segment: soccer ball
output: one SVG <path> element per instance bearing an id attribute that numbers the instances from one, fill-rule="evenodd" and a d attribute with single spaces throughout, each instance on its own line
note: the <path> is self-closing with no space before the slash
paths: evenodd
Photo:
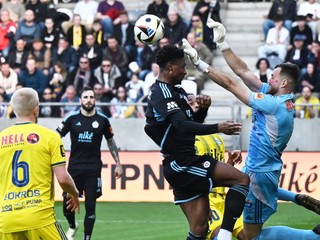
<path id="1" fill-rule="evenodd" d="M 160 18 L 154 15 L 150 14 L 145 14 L 138 19 L 135 24 L 134 31 L 135 36 L 137 40 L 144 44 L 152 44 L 158 41 L 163 37 L 164 33 L 164 25 Z"/>

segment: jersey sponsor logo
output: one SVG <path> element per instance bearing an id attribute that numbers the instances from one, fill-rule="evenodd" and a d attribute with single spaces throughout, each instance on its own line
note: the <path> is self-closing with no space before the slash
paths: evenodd
<path id="1" fill-rule="evenodd" d="M 64 146 L 62 145 L 60 145 L 60 153 L 62 157 L 65 157 L 65 153 Z"/>
<path id="2" fill-rule="evenodd" d="M 5 212 L 12 211 L 12 205 L 10 204 L 3 206 L 1 212 Z"/>
<path id="3" fill-rule="evenodd" d="M 170 110 L 168 111 L 178 108 L 178 106 L 176 102 L 174 101 L 170 101 L 172 102 L 168 102 L 167 105 L 167 110 Z"/>
<path id="4" fill-rule="evenodd" d="M 264 98 L 264 94 L 262 93 L 255 93 L 254 95 L 254 99 L 259 100 Z"/>
<path id="5" fill-rule="evenodd" d="M 31 144 L 35 144 L 39 142 L 40 138 L 40 136 L 36 133 L 30 133 L 27 137 L 27 142 Z"/>
<path id="6" fill-rule="evenodd" d="M 76 123 L 76 126 L 81 126 L 81 122 L 80 121 Z"/>
<path id="7" fill-rule="evenodd" d="M 23 134 L 9 134 L 11 135 L 4 136 L 2 137 L 1 142 L 1 146 L 7 145 L 10 144 L 14 144 L 24 142 L 24 138 Z"/>
<path id="8" fill-rule="evenodd" d="M 10 192 L 6 194 L 5 193 L 4 200 L 12 200 L 17 199 L 28 198 L 37 197 L 41 195 L 40 192 L 41 191 L 37 189 L 35 190 L 30 190 L 19 192 Z"/>
<path id="9" fill-rule="evenodd" d="M 92 142 L 93 134 L 93 132 L 86 131 L 82 133 L 79 133 L 78 140 L 78 142 Z"/>
<path id="10" fill-rule="evenodd" d="M 99 127 L 99 123 L 96 121 L 95 120 L 92 124 L 93 129 L 94 128 L 98 128 Z"/>
<path id="11" fill-rule="evenodd" d="M 205 161 L 203 164 L 204 168 L 209 168 L 211 164 L 210 163 L 209 161 Z"/>
<path id="12" fill-rule="evenodd" d="M 294 109 L 294 106 L 291 100 L 288 100 L 285 102 L 287 110 L 290 111 Z"/>

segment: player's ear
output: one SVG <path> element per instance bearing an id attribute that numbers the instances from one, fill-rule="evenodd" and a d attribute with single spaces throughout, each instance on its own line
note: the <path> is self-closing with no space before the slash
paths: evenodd
<path id="1" fill-rule="evenodd" d="M 281 87 L 286 87 L 288 84 L 288 80 L 289 79 L 285 78 L 282 80 Z"/>

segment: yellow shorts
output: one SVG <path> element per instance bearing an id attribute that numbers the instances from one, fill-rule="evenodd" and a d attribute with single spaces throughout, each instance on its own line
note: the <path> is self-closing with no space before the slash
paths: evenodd
<path id="1" fill-rule="evenodd" d="M 66 236 L 59 222 L 54 223 L 41 228 L 25 231 L 10 233 L 0 233 L 0 240 L 33 240 L 37 239 L 54 240 L 67 240 Z"/>
<path id="2" fill-rule="evenodd" d="M 216 228 L 221 226 L 224 212 L 225 202 L 224 197 L 218 194 L 213 198 L 211 195 L 209 198 L 210 202 L 210 206 L 212 214 L 212 216 L 209 222 L 209 231 L 207 235 L 207 239 L 209 239 Z M 234 226 L 234 229 L 232 233 L 233 237 L 237 237 L 238 234 L 244 229 L 243 222 L 243 215 L 241 215 L 237 220 Z"/>

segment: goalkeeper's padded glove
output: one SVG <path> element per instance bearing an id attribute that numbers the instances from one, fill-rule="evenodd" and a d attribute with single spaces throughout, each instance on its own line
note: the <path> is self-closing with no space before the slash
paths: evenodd
<path id="1" fill-rule="evenodd" d="M 190 44 L 184 37 L 182 40 L 182 44 L 184 52 L 189 58 L 194 65 L 196 66 L 199 71 L 204 72 L 208 72 L 209 65 L 200 59 L 196 50 Z"/>
<path id="2" fill-rule="evenodd" d="M 207 26 L 212 29 L 213 29 L 213 38 L 214 36 L 213 42 L 215 42 L 216 43 L 218 48 L 221 52 L 226 50 L 230 48 L 228 44 L 225 41 L 226 30 L 224 26 L 220 23 L 215 21 L 210 18 L 207 22 Z"/>

